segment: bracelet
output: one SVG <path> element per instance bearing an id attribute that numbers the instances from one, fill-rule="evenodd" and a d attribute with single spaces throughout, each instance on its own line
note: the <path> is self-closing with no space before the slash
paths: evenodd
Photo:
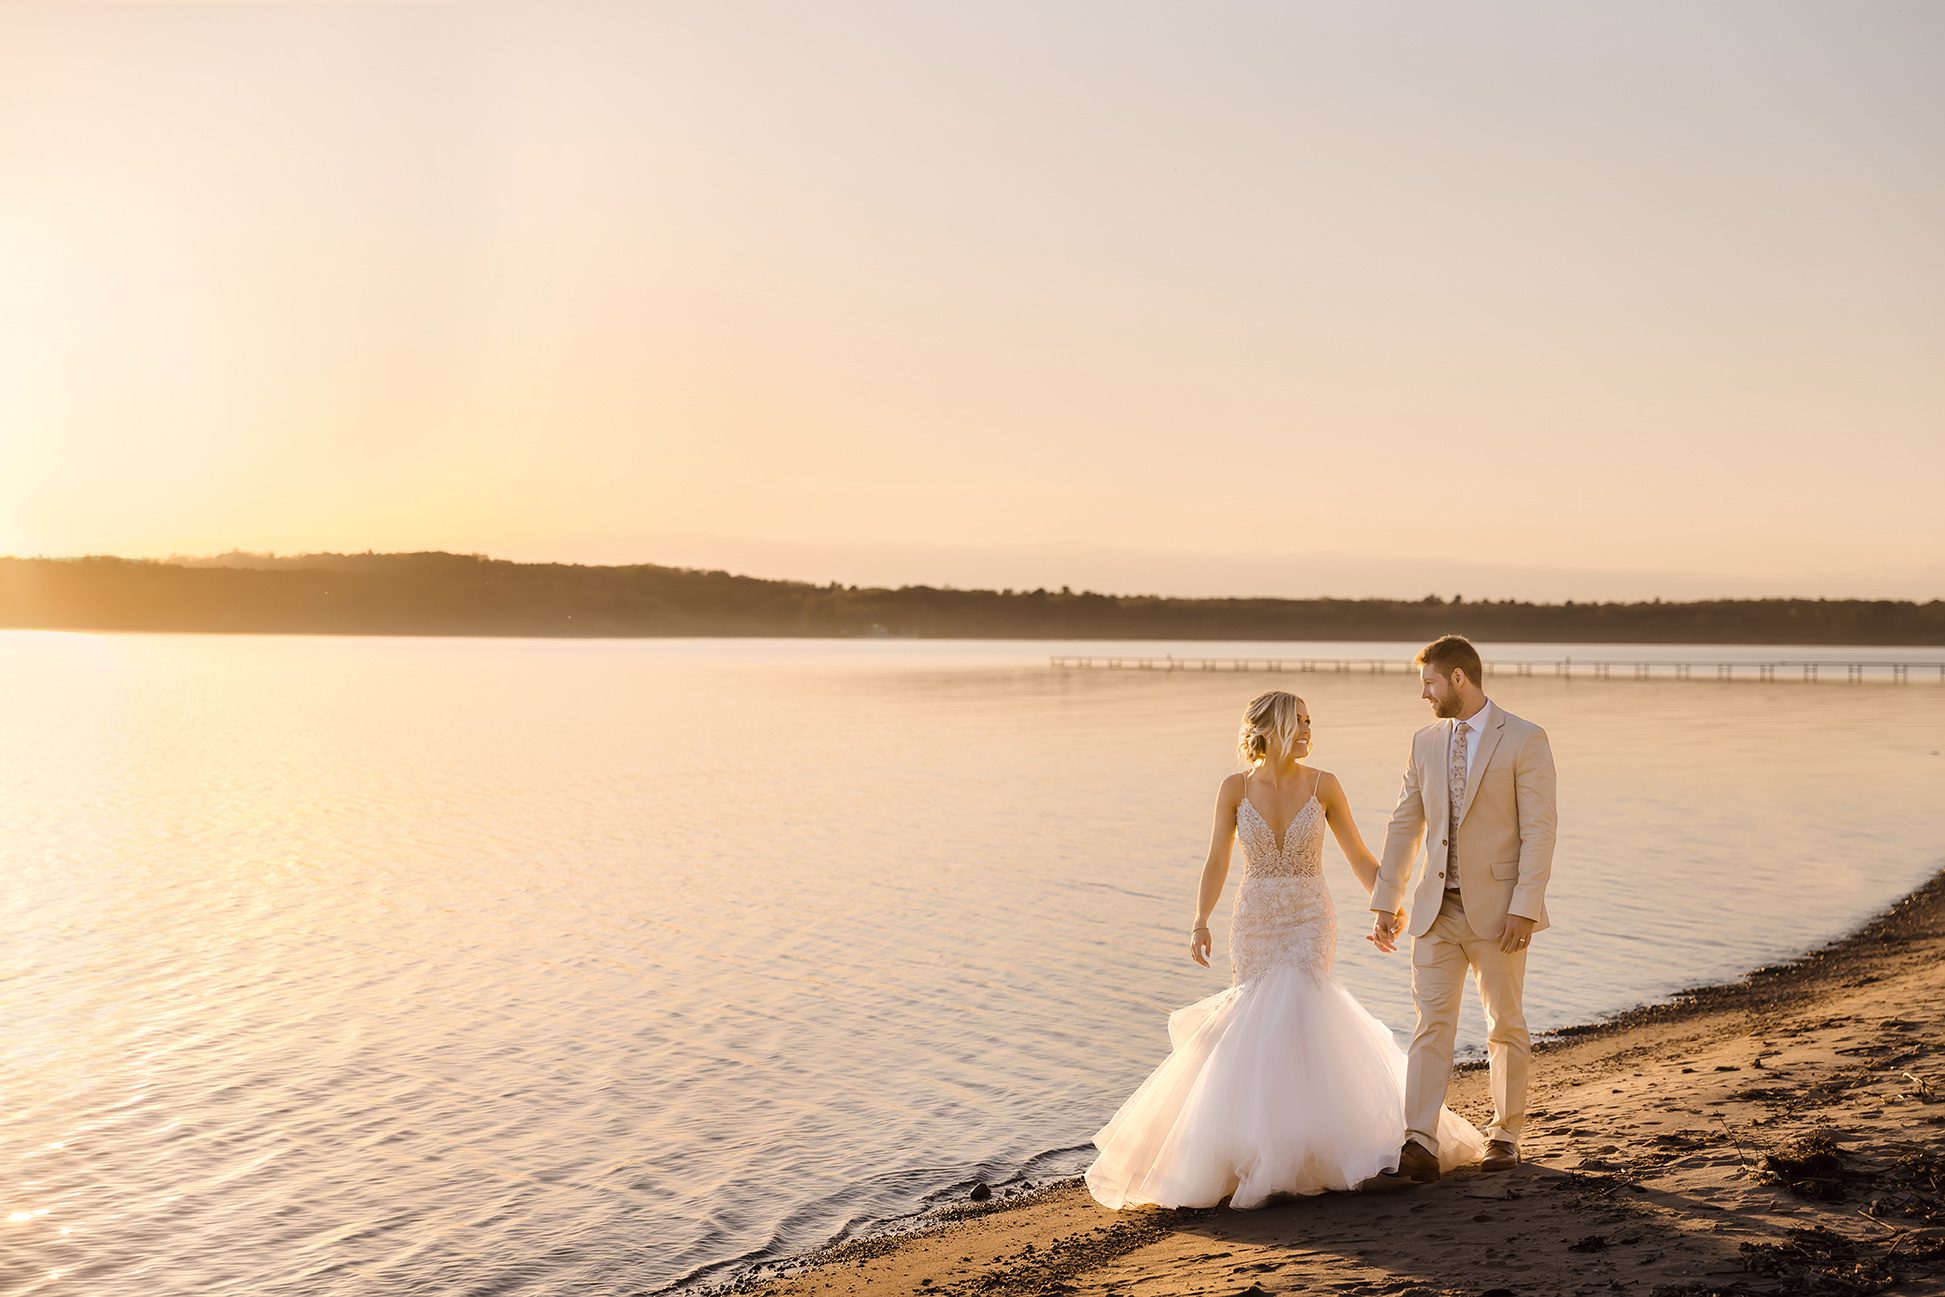
<path id="1" fill-rule="evenodd" d="M 1209 931 L 1209 928 L 1205 925 L 1199 925 L 1191 929 L 1192 936 L 1196 932 L 1202 932 Z"/>

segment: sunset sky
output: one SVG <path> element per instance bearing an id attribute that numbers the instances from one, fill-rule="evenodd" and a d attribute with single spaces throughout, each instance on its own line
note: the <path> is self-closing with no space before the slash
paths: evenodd
<path id="1" fill-rule="evenodd" d="M 1219 594 L 1594 598 L 1773 594 L 1945 597 L 1945 5 L 1933 3 L 912 3 L 8 4 L 0 7 L 0 554 L 443 549 L 530 560 L 675 563 L 802 579 Z"/>

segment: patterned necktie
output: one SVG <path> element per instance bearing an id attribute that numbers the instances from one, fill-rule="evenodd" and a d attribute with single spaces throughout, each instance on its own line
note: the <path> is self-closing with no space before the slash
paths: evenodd
<path id="1" fill-rule="evenodd" d="M 1467 782 L 1467 759 L 1469 724 L 1461 719 L 1455 724 L 1449 760 L 1449 821 L 1447 865 L 1447 888 L 1458 887 L 1458 832 L 1460 820 L 1460 807 L 1464 799 Z"/>

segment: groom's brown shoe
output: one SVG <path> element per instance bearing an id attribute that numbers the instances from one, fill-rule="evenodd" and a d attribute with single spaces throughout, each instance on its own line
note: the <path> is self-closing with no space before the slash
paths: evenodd
<path id="1" fill-rule="evenodd" d="M 1517 1146 L 1509 1140 L 1491 1140 L 1487 1145 L 1485 1154 L 1480 1164 L 1483 1171 L 1500 1171 L 1510 1169 L 1518 1164 L 1520 1160 Z"/>
<path id="2" fill-rule="evenodd" d="M 1414 1184 L 1432 1182 L 1440 1178 L 1441 1170 L 1439 1158 L 1414 1139 L 1406 1139 L 1401 1149 L 1397 1169 L 1385 1171 L 1359 1184 L 1360 1190 L 1388 1190 L 1409 1187 Z"/>

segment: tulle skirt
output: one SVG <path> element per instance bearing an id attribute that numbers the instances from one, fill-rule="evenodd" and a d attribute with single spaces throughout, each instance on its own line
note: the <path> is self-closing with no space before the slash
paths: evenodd
<path id="1" fill-rule="evenodd" d="M 1214 1206 L 1226 1198 L 1234 1209 L 1259 1207 L 1273 1194 L 1312 1194 L 1353 1188 L 1365 1179 L 1396 1167 L 1404 1132 L 1405 1055 L 1386 1028 L 1333 979 L 1292 966 L 1276 966 L 1169 1015 L 1170 1053 L 1093 1138 L 1100 1153 L 1084 1175 L 1093 1198 L 1110 1208 L 1146 1204 L 1175 1207 Z M 1442 1108 L 1439 1156 L 1445 1170 L 1479 1159 L 1485 1140 L 1470 1123 Z"/>

